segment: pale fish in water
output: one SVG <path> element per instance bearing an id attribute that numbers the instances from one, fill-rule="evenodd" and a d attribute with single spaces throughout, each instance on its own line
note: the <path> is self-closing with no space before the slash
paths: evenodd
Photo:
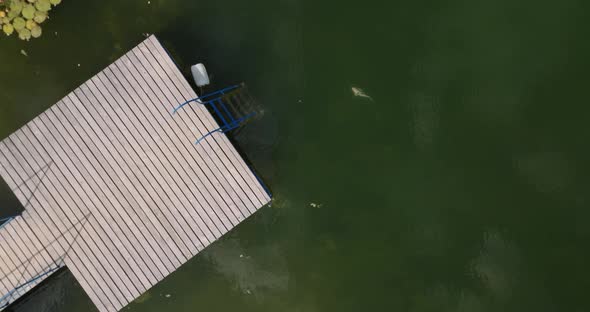
<path id="1" fill-rule="evenodd" d="M 358 87 L 352 87 L 351 90 L 353 94 L 353 96 L 358 97 L 365 98 L 370 100 L 373 101 L 373 98 L 367 94 L 366 94 L 364 90 Z"/>
<path id="2" fill-rule="evenodd" d="M 309 204 L 309 205 L 314 208 L 320 208 L 324 205 L 322 204 L 320 204 L 312 202 Z"/>

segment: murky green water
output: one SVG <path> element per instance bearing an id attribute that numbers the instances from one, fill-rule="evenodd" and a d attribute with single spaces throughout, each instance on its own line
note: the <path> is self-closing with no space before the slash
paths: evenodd
<path id="1" fill-rule="evenodd" d="M 236 140 L 272 189 L 277 199 L 149 292 L 142 300 L 129 306 L 129 311 L 574 311 L 588 310 L 590 219 L 588 191 L 590 115 L 587 96 L 590 69 L 589 4 L 583 1 L 484 1 L 375 1 L 224 0 L 210 1 L 166 0 L 136 1 L 65 1 L 52 15 L 42 39 L 25 44 L 12 38 L 0 40 L 0 137 L 6 136 L 139 42 L 143 33 L 155 33 L 184 69 L 195 62 L 205 62 L 217 86 L 246 80 L 265 112 L 264 118 L 251 124 Z M 52 292 L 46 311 L 93 311 L 92 305 L 79 289 L 61 283 L 56 294 Z M 373 100 L 352 96 L 351 87 L 361 87 Z"/>

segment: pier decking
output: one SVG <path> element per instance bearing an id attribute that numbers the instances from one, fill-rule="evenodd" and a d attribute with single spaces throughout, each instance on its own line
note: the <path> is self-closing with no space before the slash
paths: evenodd
<path id="1" fill-rule="evenodd" d="M 196 146 L 195 138 L 219 127 L 206 108 L 195 103 L 172 115 L 174 105 L 198 97 L 153 35 L 0 143 L 0 174 L 25 208 L 24 212 L 0 227 L 0 310 L 23 295 L 58 269 L 66 265 L 100 312 L 119 311 L 206 247 L 271 200 L 258 179 L 223 133 L 216 133 Z"/>

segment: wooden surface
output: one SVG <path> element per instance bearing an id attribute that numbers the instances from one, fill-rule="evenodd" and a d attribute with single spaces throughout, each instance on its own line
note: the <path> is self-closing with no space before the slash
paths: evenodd
<path id="1" fill-rule="evenodd" d="M 0 173 L 26 209 L 24 213 L 0 228 L 0 297 L 13 292 L 7 300 L 14 301 L 50 275 L 43 276 L 16 291 L 12 290 L 52 268 L 66 265 L 100 311 L 118 311 L 146 291 L 225 233 L 270 201 L 267 193 L 224 134 L 217 133 L 195 146 L 195 139 L 219 126 L 202 105 L 188 105 L 176 114 L 170 115 L 174 106 L 197 96 L 153 35 L 0 143 Z"/>

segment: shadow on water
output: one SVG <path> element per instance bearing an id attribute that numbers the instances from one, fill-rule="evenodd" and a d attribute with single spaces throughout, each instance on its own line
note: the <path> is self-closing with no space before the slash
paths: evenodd
<path id="1" fill-rule="evenodd" d="M 70 272 L 67 268 L 62 268 L 34 288 L 25 296 L 14 302 L 4 311 L 11 312 L 47 312 L 70 311 L 85 311 L 92 312 L 97 311 L 89 299 Z"/>
<path id="2" fill-rule="evenodd" d="M 20 214 L 24 209 L 23 205 L 19 201 L 14 193 L 7 184 L 4 179 L 0 178 L 0 220 L 14 216 Z"/>

